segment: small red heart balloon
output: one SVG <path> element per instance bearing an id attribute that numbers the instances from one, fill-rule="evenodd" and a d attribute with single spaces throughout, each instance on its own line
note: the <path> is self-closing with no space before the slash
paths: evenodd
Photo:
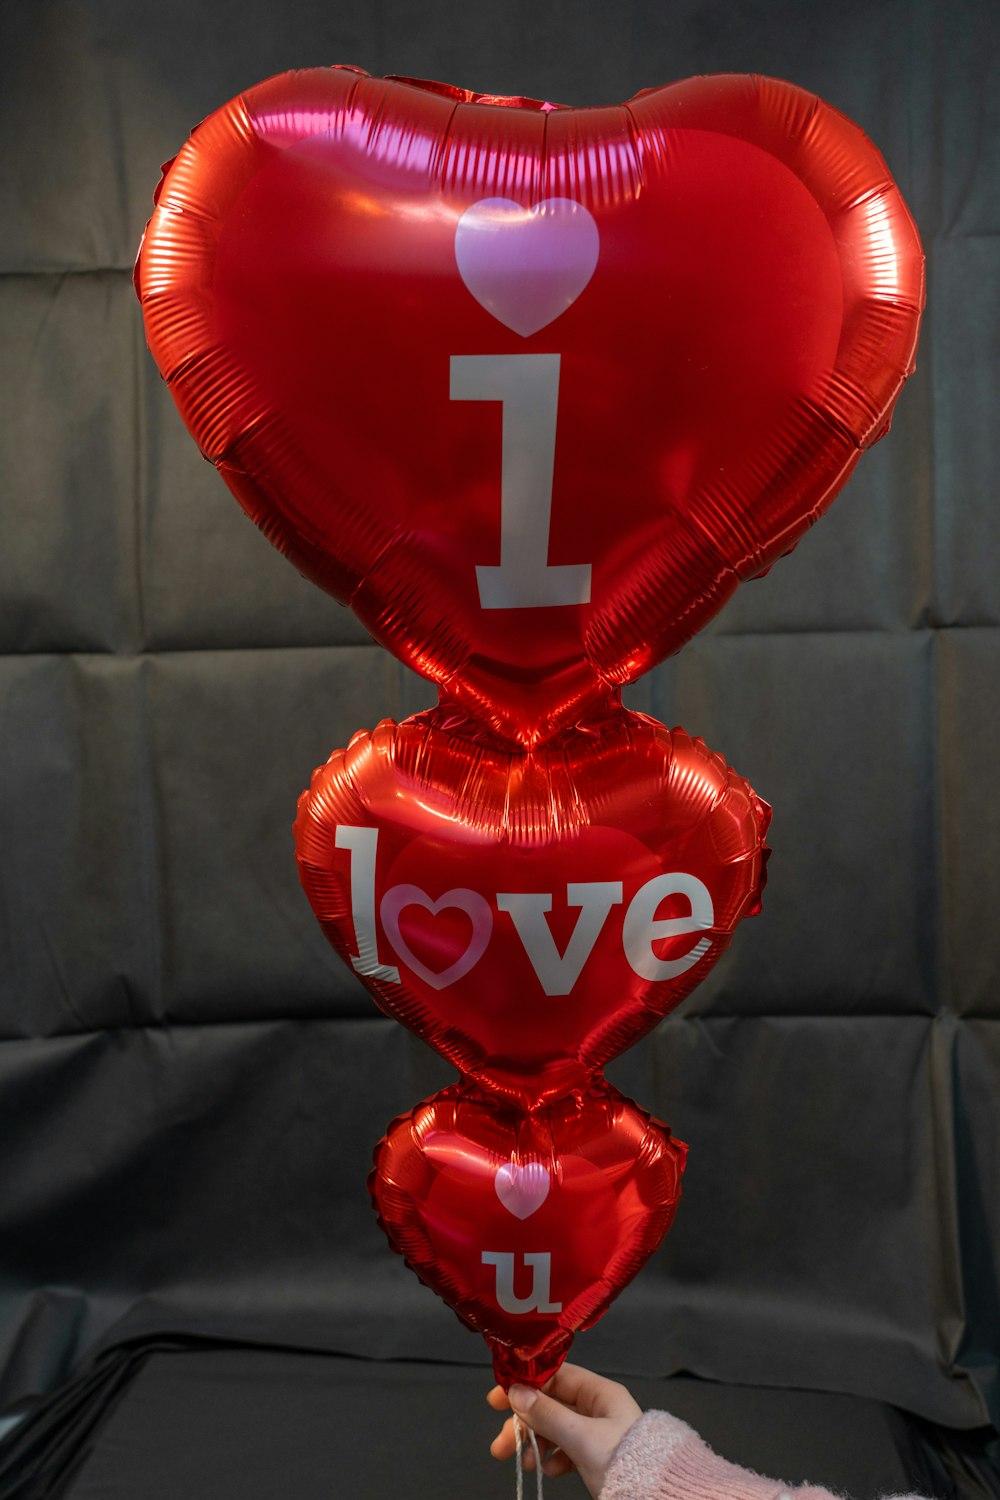
<path id="1" fill-rule="evenodd" d="M 760 909 L 770 808 L 703 742 L 621 709 L 560 737 L 558 746 L 515 754 L 438 729 L 434 713 L 360 734 L 316 772 L 300 803 L 294 831 L 302 885 L 332 945 L 363 980 L 383 1010 L 412 1029 L 484 1088 L 525 1109 L 586 1083 L 593 1071 L 644 1034 L 699 983 L 725 950 L 740 919 Z"/>
<path id="2" fill-rule="evenodd" d="M 859 129 L 820 100 L 785 82 L 733 75 L 695 79 L 642 93 L 618 108 L 565 109 L 524 99 L 493 100 L 441 85 L 370 78 L 356 69 L 320 69 L 281 75 L 243 94 L 201 124 L 167 172 L 136 268 L 150 346 L 191 431 L 251 517 L 306 575 L 352 606 L 374 636 L 508 740 L 529 745 L 548 737 L 692 637 L 744 579 L 766 570 L 828 506 L 865 447 L 881 434 L 914 356 L 924 272 L 916 229 L 880 155 Z"/>
<path id="3" fill-rule="evenodd" d="M 592 1325 L 647 1260 L 671 1224 L 679 1198 L 687 1146 L 604 1082 L 526 1118 L 500 1109 L 459 1085 L 444 1091 L 393 1122 L 377 1149 L 369 1187 L 389 1243 L 469 1327 L 482 1333 L 491 1348 L 497 1380 L 506 1388 L 516 1380 L 538 1387 L 560 1367 L 576 1332 Z"/>

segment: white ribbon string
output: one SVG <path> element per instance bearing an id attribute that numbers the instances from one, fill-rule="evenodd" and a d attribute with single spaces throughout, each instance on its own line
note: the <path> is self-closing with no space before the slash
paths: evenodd
<path id="1" fill-rule="evenodd" d="M 534 1432 L 515 1414 L 513 1418 L 516 1453 L 516 1500 L 523 1500 L 523 1464 L 524 1432 L 527 1431 L 531 1445 L 535 1462 L 537 1500 L 543 1500 L 543 1482 L 542 1463 L 537 1438 Z"/>

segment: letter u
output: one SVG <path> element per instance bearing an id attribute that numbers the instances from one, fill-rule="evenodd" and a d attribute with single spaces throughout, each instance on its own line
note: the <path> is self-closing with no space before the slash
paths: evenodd
<path id="1" fill-rule="evenodd" d="M 528 1297 L 521 1298 L 516 1295 L 514 1287 L 515 1254 L 511 1252 L 499 1252 L 483 1251 L 482 1263 L 496 1268 L 496 1300 L 502 1310 L 511 1314 L 525 1314 L 533 1312 L 554 1313 L 562 1310 L 562 1303 L 551 1301 L 550 1291 L 551 1281 L 551 1255 L 547 1252 L 524 1253 L 524 1262 L 532 1271 L 531 1287 Z"/>

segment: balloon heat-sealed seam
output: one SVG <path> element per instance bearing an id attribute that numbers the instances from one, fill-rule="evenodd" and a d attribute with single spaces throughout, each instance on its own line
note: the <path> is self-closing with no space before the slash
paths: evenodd
<path id="1" fill-rule="evenodd" d="M 765 573 L 828 507 L 868 445 L 883 433 L 913 360 L 925 282 L 917 231 L 880 155 L 857 127 L 815 96 L 779 80 L 724 74 L 643 91 L 621 107 L 574 110 L 344 69 L 312 69 L 267 80 L 208 117 L 166 169 L 134 271 L 151 349 L 187 426 L 248 515 L 301 572 L 351 608 L 376 639 L 439 687 L 439 708 L 398 726 L 387 720 L 318 767 L 298 805 L 294 836 L 302 885 L 330 943 L 378 1004 L 455 1064 L 462 1081 L 393 1123 L 376 1151 L 370 1185 L 380 1224 L 409 1265 L 491 1344 L 498 1380 L 541 1384 L 658 1245 L 676 1209 L 686 1148 L 605 1082 L 602 1066 L 668 1014 L 716 964 L 742 918 L 760 910 L 771 808 L 703 742 L 621 708 L 619 689 L 693 638 L 745 579 Z"/>

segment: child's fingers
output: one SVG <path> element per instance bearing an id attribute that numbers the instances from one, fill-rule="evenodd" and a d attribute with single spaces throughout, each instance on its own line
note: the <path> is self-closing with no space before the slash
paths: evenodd
<path id="1" fill-rule="evenodd" d="M 491 1454 L 500 1461 L 512 1458 L 516 1452 L 516 1438 L 513 1418 L 509 1418 L 492 1443 L 490 1449 Z M 536 1439 L 543 1462 L 543 1473 L 550 1474 L 549 1461 L 557 1454 L 554 1445 L 544 1438 L 536 1435 Z M 535 1466 L 534 1453 L 530 1438 L 525 1431 L 522 1435 L 522 1462 L 526 1471 L 533 1471 Z M 561 1467 L 551 1471 L 553 1475 L 568 1472 L 568 1468 Z M 567 1464 L 570 1469 L 573 1465 L 566 1459 Z"/>
<path id="2" fill-rule="evenodd" d="M 503 1427 L 492 1443 L 490 1450 L 493 1456 L 499 1459 L 508 1459 L 515 1454 L 517 1445 L 513 1416 L 505 1422 Z M 534 1465 L 534 1456 L 531 1440 L 525 1429 L 522 1434 L 523 1459 L 526 1466 L 530 1458 L 532 1468 Z M 543 1460 L 553 1445 L 541 1437 L 536 1437 Z"/>
<path id="3" fill-rule="evenodd" d="M 544 1474 L 550 1474 L 549 1465 L 550 1461 L 554 1461 L 557 1451 L 551 1443 L 540 1437 L 536 1438 L 542 1462 L 542 1469 Z M 536 1466 L 534 1451 L 529 1439 L 525 1438 L 522 1450 L 522 1466 L 525 1472 L 533 1472 Z M 551 1472 L 554 1477 L 565 1470 L 558 1468 Z"/>
<path id="4" fill-rule="evenodd" d="M 533 1391 L 515 1385 L 512 1389 L 512 1406 L 526 1424 L 532 1428 L 539 1437 L 545 1437 L 552 1443 L 571 1452 L 586 1444 L 590 1419 L 580 1415 L 557 1399 L 540 1391 Z"/>
<path id="5" fill-rule="evenodd" d="M 625 1387 L 582 1367 L 565 1362 L 543 1387 L 543 1392 L 554 1397 L 565 1405 L 588 1416 L 612 1417 L 632 1404 L 632 1398 Z"/>
<path id="6" fill-rule="evenodd" d="M 542 1387 L 543 1391 L 572 1406 L 576 1405 L 582 1391 L 586 1390 L 595 1378 L 590 1371 L 565 1361 Z"/>
<path id="7" fill-rule="evenodd" d="M 558 1448 L 554 1448 L 551 1453 L 542 1463 L 543 1472 L 546 1477 L 555 1478 L 575 1471 L 576 1466 L 564 1451 Z"/>
<path id="8" fill-rule="evenodd" d="M 487 1393 L 486 1401 L 496 1410 L 501 1411 L 510 1409 L 510 1403 L 506 1392 L 498 1384 Z"/>
<path id="9" fill-rule="evenodd" d="M 513 1456 L 516 1450 L 516 1442 L 514 1432 L 513 1418 L 508 1418 L 492 1443 L 490 1450 L 493 1456 L 501 1460 L 508 1459 Z"/>

